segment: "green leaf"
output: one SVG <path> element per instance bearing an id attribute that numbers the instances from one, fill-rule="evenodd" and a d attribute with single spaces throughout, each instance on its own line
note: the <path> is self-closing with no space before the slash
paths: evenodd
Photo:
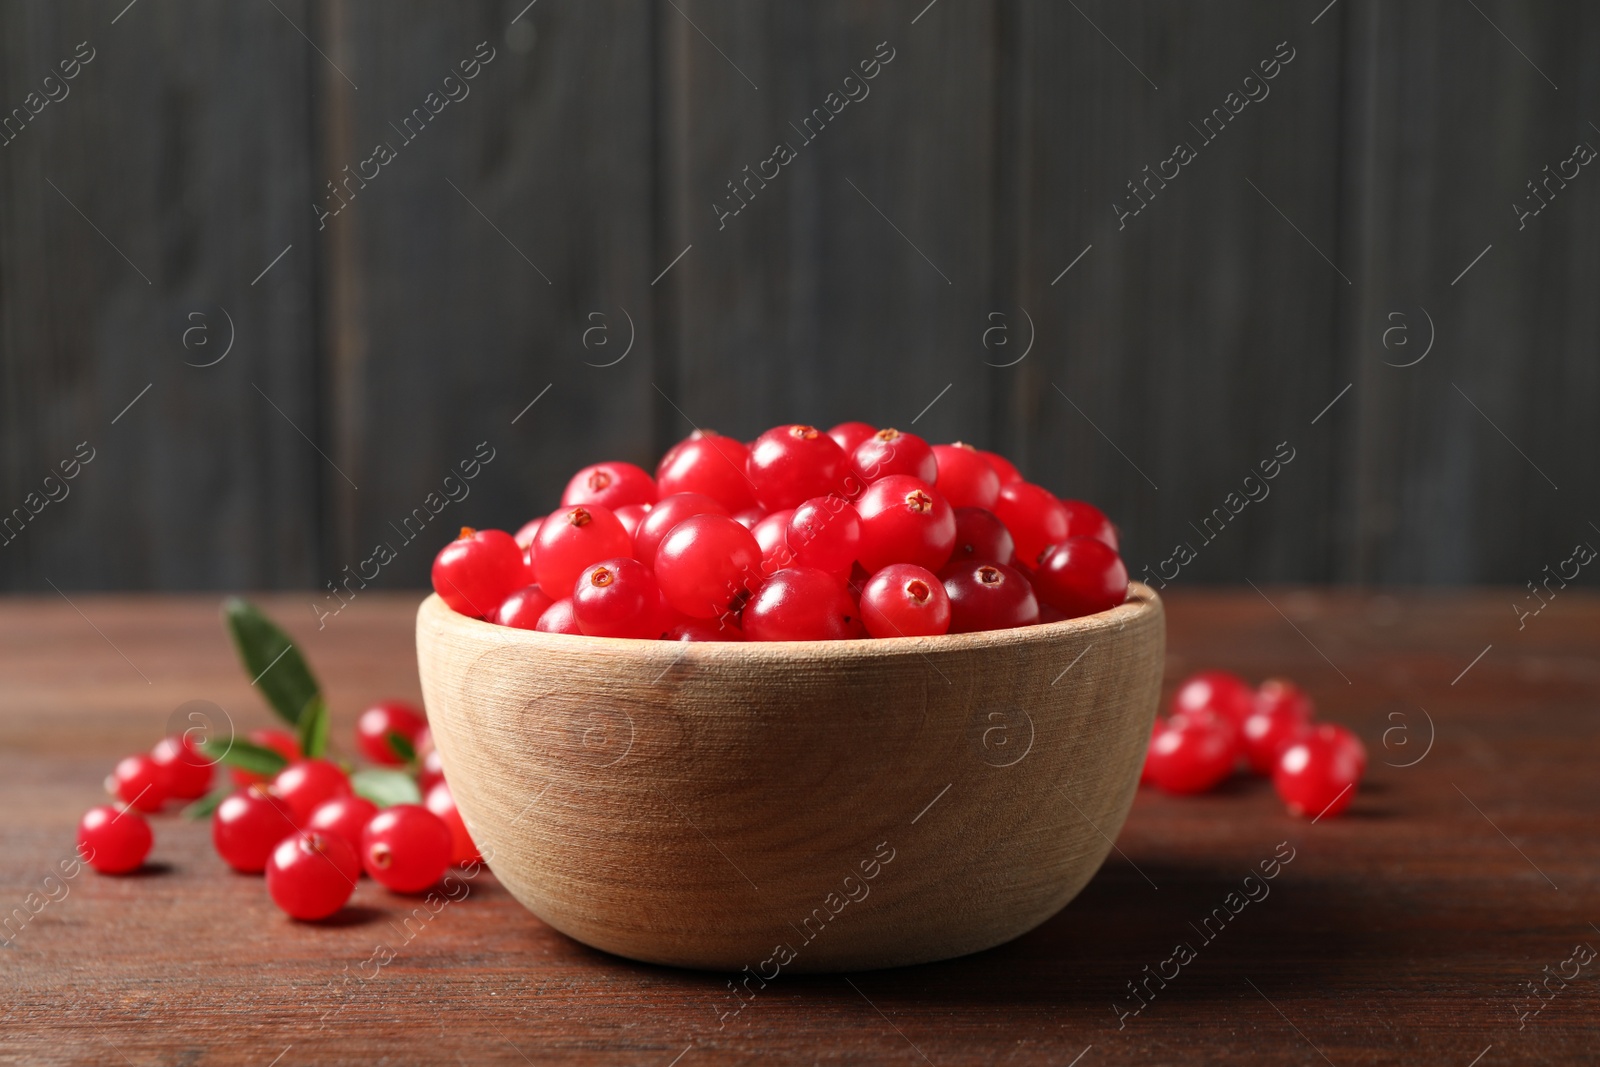
<path id="1" fill-rule="evenodd" d="M 419 804 L 422 798 L 415 779 L 403 771 L 386 769 L 369 768 L 357 771 L 351 777 L 351 785 L 355 794 L 371 801 L 381 808 L 401 804 Z"/>
<path id="2" fill-rule="evenodd" d="M 231 598 L 224 602 L 224 615 L 226 624 L 242 663 L 252 680 L 277 714 L 291 724 L 298 724 L 301 713 L 312 699 L 320 695 L 320 687 L 304 659 L 285 633 L 255 606 L 239 598 Z"/>
<path id="3" fill-rule="evenodd" d="M 326 752 L 329 736 L 329 717 L 326 702 L 319 696 L 313 696 L 302 710 L 299 717 L 299 741 L 302 753 L 308 758 L 322 757 Z"/>
<path id="4" fill-rule="evenodd" d="M 402 734 L 392 730 L 387 733 L 386 739 L 391 750 L 405 762 L 410 763 L 414 762 L 416 758 L 415 749 L 411 741 Z"/>
<path id="5" fill-rule="evenodd" d="M 224 785 L 185 806 L 181 811 L 182 816 L 193 821 L 209 817 L 224 800 L 233 793 L 234 789 L 232 785 Z"/>
<path id="6" fill-rule="evenodd" d="M 206 739 L 196 746 L 199 752 L 211 759 L 256 774 L 270 777 L 275 775 L 287 765 L 287 760 L 275 750 L 236 737 L 225 740 L 219 739 Z"/>

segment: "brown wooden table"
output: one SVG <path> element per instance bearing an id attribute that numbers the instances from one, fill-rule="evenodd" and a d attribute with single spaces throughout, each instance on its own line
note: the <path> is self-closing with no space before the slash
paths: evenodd
<path id="1" fill-rule="evenodd" d="M 72 851 L 74 827 L 116 756 L 148 748 L 185 700 L 217 701 L 242 729 L 271 721 L 237 666 L 217 619 L 217 599 L 83 596 L 0 601 L 0 790 L 7 819 L 0 860 L 0 918 L 13 922 L 0 956 L 0 1062 L 127 1064 L 603 1063 L 693 1067 L 714 1062 L 1005 1064 L 1212 1063 L 1479 1064 L 1594 1062 L 1600 1055 L 1600 960 L 1572 963 L 1578 945 L 1600 946 L 1600 786 L 1595 709 L 1600 692 L 1600 601 L 1568 590 L 1519 630 L 1510 593 L 1244 591 L 1171 592 L 1168 683 L 1203 665 L 1294 677 L 1313 693 L 1325 717 L 1352 725 L 1370 746 L 1370 774 L 1348 816 L 1312 824 L 1288 817 L 1266 783 L 1244 780 L 1199 800 L 1141 792 L 1114 854 L 1079 898 L 1041 928 L 998 950 L 943 964 L 844 977 L 781 977 L 732 1018 L 726 977 L 635 964 L 587 949 L 542 925 L 485 874 L 433 919 L 403 924 L 414 903 L 365 884 L 338 922 L 299 926 L 274 909 L 257 877 L 230 874 L 210 850 L 207 826 L 162 816 L 150 866 L 140 875 L 47 881 Z M 411 630 L 417 596 L 367 593 L 319 633 L 305 596 L 262 599 L 295 635 L 322 677 L 335 709 L 335 737 L 349 750 L 354 713 L 371 698 L 418 695 Z M 1263 859 L 1293 849 L 1270 891 L 1205 938 L 1197 928 Z M 1164 964 L 1181 941 L 1196 955 L 1136 1016 L 1128 986 Z M 379 945 L 395 953 L 385 966 L 371 962 Z"/>

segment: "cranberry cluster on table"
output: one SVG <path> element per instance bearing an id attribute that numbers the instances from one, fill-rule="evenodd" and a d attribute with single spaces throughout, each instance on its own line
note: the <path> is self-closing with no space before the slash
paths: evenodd
<path id="1" fill-rule="evenodd" d="M 299 920 L 330 917 L 350 900 L 362 872 L 393 892 L 417 895 L 437 885 L 450 865 L 469 866 L 481 859 L 447 786 L 422 711 L 396 700 L 368 708 L 358 719 L 356 740 L 363 757 L 382 767 L 399 767 L 407 761 L 397 753 L 392 739 L 398 736 L 415 756 L 417 783 L 425 804 L 395 804 L 383 808 L 353 793 L 350 777 L 342 766 L 324 758 L 304 758 L 295 735 L 275 728 L 250 731 L 248 741 L 283 755 L 288 764 L 270 780 L 237 767 L 229 768 L 236 789 L 212 813 L 212 842 L 221 859 L 238 872 L 264 873 L 269 895 L 282 910 Z M 86 863 L 101 873 L 125 873 L 141 868 L 153 845 L 153 833 L 143 814 L 161 813 L 172 801 L 195 801 L 210 791 L 216 767 L 182 734 L 162 739 L 150 753 L 129 756 L 117 763 L 105 786 L 122 803 L 93 807 L 80 821 L 77 846 Z"/>
<path id="2" fill-rule="evenodd" d="M 1175 692 L 1170 717 L 1156 721 L 1141 780 L 1174 794 L 1198 794 L 1218 787 L 1240 769 L 1271 779 L 1291 814 L 1316 819 L 1337 815 L 1349 807 L 1368 763 L 1364 744 L 1351 731 L 1338 725 L 1314 722 L 1314 703 L 1296 684 L 1283 679 L 1268 679 L 1255 689 L 1228 671 L 1208 670 L 1189 677 Z"/>
<path id="3" fill-rule="evenodd" d="M 571 635 L 685 641 L 752 641 L 919 637 L 1010 628 L 1095 614 L 1123 603 L 1129 585 L 1115 527 L 1099 509 L 1027 482 L 1005 457 L 961 443 L 930 445 L 915 434 L 850 421 L 825 432 L 800 424 L 777 426 L 750 443 L 700 429 L 665 453 L 654 474 L 628 462 L 597 463 L 574 474 L 556 511 L 528 522 L 516 534 L 468 528 L 438 553 L 431 572 L 434 590 L 455 612 L 507 626 Z"/>

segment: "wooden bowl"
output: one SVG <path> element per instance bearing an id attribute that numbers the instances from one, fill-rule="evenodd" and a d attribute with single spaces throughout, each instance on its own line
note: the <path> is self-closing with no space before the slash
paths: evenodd
<path id="1" fill-rule="evenodd" d="M 1135 582 L 1124 605 L 1096 616 L 1018 629 L 939 637 L 827 642 L 677 643 L 556 635 L 492 625 L 455 614 L 433 595 L 418 610 L 418 661 L 432 732 L 459 807 L 500 882 L 539 918 L 582 943 L 637 960 L 771 977 L 778 971 L 844 971 L 905 965 L 960 956 L 1004 943 L 1042 923 L 1076 895 L 1102 863 L 1130 808 L 1156 711 L 1164 656 L 1163 607 L 1153 591 Z"/>

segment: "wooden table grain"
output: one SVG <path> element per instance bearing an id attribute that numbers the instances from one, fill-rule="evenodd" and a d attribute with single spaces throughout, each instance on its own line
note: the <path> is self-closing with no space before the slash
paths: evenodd
<path id="1" fill-rule="evenodd" d="M 0 791 L 7 820 L 0 857 L 0 1063 L 188 1064 L 565 1063 L 693 1066 L 728 1062 L 962 1064 L 1479 1064 L 1593 1062 L 1600 1054 L 1600 960 L 1579 964 L 1600 940 L 1596 699 L 1600 696 L 1600 599 L 1568 591 L 1519 628 L 1510 593 L 1270 589 L 1170 591 L 1167 684 L 1204 665 L 1293 677 L 1310 690 L 1326 718 L 1353 726 L 1369 746 L 1371 771 L 1348 816 L 1312 824 L 1288 817 L 1265 783 L 1241 780 L 1208 797 L 1178 800 L 1143 790 L 1108 862 L 1079 898 L 1034 932 L 991 952 L 942 964 L 841 977 L 779 977 L 749 999 L 735 1000 L 728 976 L 640 965 L 588 949 L 544 926 L 484 873 L 435 915 L 364 882 L 346 913 L 326 925 L 298 925 L 274 910 L 258 878 L 229 873 L 211 851 L 206 825 L 159 817 L 150 865 L 135 877 L 61 876 L 81 811 L 102 799 L 100 782 L 115 757 L 149 747 L 186 700 L 215 701 L 240 729 L 269 724 L 269 714 L 234 662 L 212 597 L 86 596 L 0 600 Z M 366 593 L 320 631 L 304 597 L 266 597 L 322 675 L 346 751 L 357 710 L 379 696 L 418 697 L 411 621 L 420 595 Z M 1281 861 L 1272 881 L 1244 881 L 1272 859 Z"/>

